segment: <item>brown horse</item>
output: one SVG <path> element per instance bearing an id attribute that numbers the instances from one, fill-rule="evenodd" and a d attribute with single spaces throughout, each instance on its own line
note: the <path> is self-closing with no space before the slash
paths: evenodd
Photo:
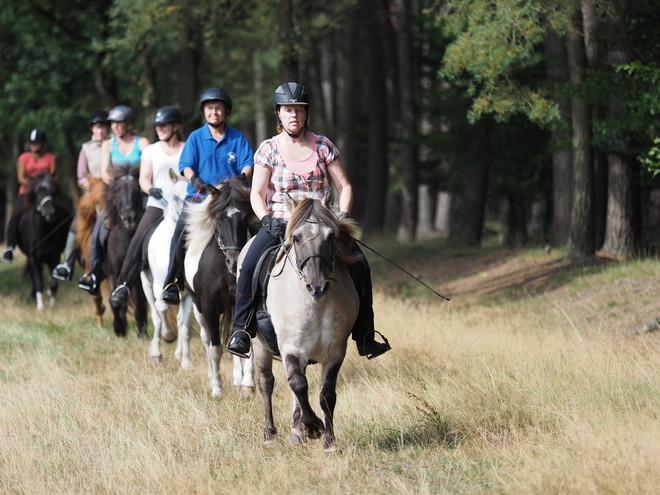
<path id="1" fill-rule="evenodd" d="M 75 241 L 75 246 L 80 247 L 86 273 L 91 270 L 90 255 L 90 249 L 92 234 L 98 214 L 102 211 L 106 204 L 107 186 L 100 178 L 95 178 L 88 175 L 88 178 L 90 186 L 88 192 L 79 199 L 78 204 L 78 220 L 77 231 Z M 101 293 L 91 296 L 93 300 L 95 308 L 95 313 L 98 326 L 102 326 L 102 319 L 105 309 L 103 303 Z"/>

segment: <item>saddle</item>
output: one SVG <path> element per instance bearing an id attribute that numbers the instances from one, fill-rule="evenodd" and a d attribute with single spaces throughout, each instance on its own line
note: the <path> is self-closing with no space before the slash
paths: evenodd
<path id="1" fill-rule="evenodd" d="M 253 274 L 251 286 L 251 291 L 253 303 L 253 310 L 248 319 L 247 326 L 254 332 L 258 331 L 262 334 L 271 350 L 278 356 L 280 355 L 277 339 L 266 305 L 267 289 L 271 271 L 275 263 L 281 244 L 276 244 L 266 248 L 261 254 L 258 261 Z"/>

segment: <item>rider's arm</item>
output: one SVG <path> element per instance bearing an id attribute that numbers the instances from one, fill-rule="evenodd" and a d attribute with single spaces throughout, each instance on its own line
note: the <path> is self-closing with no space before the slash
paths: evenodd
<path id="1" fill-rule="evenodd" d="M 29 178 L 27 176 L 24 162 L 19 158 L 17 162 L 17 179 L 20 185 L 27 185 Z"/>
<path id="2" fill-rule="evenodd" d="M 353 192 L 352 187 L 342 163 L 341 158 L 336 158 L 327 168 L 331 181 L 335 187 L 339 196 L 339 209 L 343 212 L 350 213 L 353 202 Z"/>
<path id="3" fill-rule="evenodd" d="M 145 137 L 140 137 L 138 142 L 139 148 L 141 152 L 150 144 L 149 140 Z"/>
<path id="4" fill-rule="evenodd" d="M 149 190 L 153 187 L 153 166 L 151 161 L 143 156 L 141 160 L 139 176 L 139 183 L 140 187 L 144 193 L 149 194 Z"/>
<path id="5" fill-rule="evenodd" d="M 56 159 L 54 156 L 52 161 L 49 167 L 48 173 L 54 178 L 58 177 L 57 176 L 57 172 Z"/>
<path id="6" fill-rule="evenodd" d="M 111 150 L 112 140 L 108 139 L 102 143 L 101 152 L 101 178 L 106 184 L 110 184 L 112 182 L 112 178 L 110 175 L 110 154 Z"/>
<path id="7" fill-rule="evenodd" d="M 77 166 L 77 180 L 78 186 L 85 189 L 89 189 L 89 181 L 87 177 L 88 169 L 88 162 L 87 157 L 85 151 L 81 148 L 78 159 Z"/>
<path id="8" fill-rule="evenodd" d="M 266 201 L 268 184 L 269 184 L 271 176 L 271 171 L 269 168 L 259 165 L 254 168 L 254 171 L 250 196 L 251 205 L 255 214 L 260 219 L 267 215 Z"/>

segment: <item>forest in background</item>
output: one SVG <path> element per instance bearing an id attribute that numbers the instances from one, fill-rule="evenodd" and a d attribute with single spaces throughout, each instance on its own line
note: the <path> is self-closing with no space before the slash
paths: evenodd
<path id="1" fill-rule="evenodd" d="M 186 135 L 203 123 L 196 101 L 203 90 L 216 85 L 228 90 L 235 104 L 228 123 L 245 133 L 254 148 L 275 131 L 271 94 L 280 83 L 294 80 L 306 85 L 311 92 L 310 128 L 331 138 L 339 146 L 356 193 L 355 213 L 366 237 L 388 235 L 403 243 L 436 231 L 446 232 L 454 245 L 479 246 L 487 215 L 500 220 L 502 242 L 508 246 L 547 244 L 566 247 L 569 256 L 591 256 L 598 250 L 617 256 L 635 256 L 643 246 L 644 235 L 660 226 L 660 193 L 649 167 L 656 159 L 648 154 L 659 134 L 655 116 L 660 110 L 659 70 L 654 63 L 660 54 L 659 9 L 653 0 L 545 0 L 339 0 L 331 3 L 314 0 L 233 0 L 213 2 L 158 0 L 25 0 L 4 0 L 0 9 L 0 86 L 0 220 L 5 218 L 16 190 L 15 162 L 32 127 L 45 129 L 69 195 L 76 200 L 75 167 L 79 146 L 88 139 L 87 117 L 93 110 L 127 103 L 138 112 L 137 132 L 154 139 L 151 118 L 158 107 L 172 104 L 183 111 Z"/>

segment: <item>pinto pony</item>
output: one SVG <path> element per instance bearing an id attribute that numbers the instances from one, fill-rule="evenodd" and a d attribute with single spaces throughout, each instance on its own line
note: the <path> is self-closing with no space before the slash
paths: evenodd
<path id="1" fill-rule="evenodd" d="M 281 249 L 268 281 L 266 303 L 277 338 L 277 342 L 293 396 L 294 414 L 289 438 L 294 443 L 303 443 L 308 438 L 318 438 L 323 434 L 326 452 L 334 451 L 335 441 L 333 416 L 336 402 L 336 381 L 346 353 L 348 338 L 358 315 L 359 301 L 355 286 L 347 267 L 357 259 L 349 254 L 354 241 L 355 223 L 349 219 L 340 219 L 321 201 L 307 198 L 297 203 L 286 195 L 285 203 L 291 214 L 287 227 L 284 245 Z M 264 403 L 265 419 L 264 436 L 268 444 L 277 433 L 273 420 L 272 401 L 274 378 L 272 367 L 274 353 L 260 332 L 253 341 L 254 358 L 258 371 L 259 386 Z M 307 366 L 314 362 L 322 365 L 322 383 L 320 398 L 323 421 L 313 411 L 308 398 L 308 383 L 305 373 Z"/>
<path id="2" fill-rule="evenodd" d="M 25 199 L 26 210 L 20 218 L 18 246 L 27 256 L 26 271 L 30 274 L 32 285 L 31 295 L 36 299 L 38 311 L 44 309 L 43 297 L 44 287 L 42 265 L 46 265 L 51 273 L 59 261 L 61 254 L 65 247 L 67 235 L 73 216 L 61 203 L 61 190 L 59 185 L 52 176 L 44 172 L 40 172 L 28 182 Z M 49 288 L 50 306 L 54 306 L 59 282 L 52 275 Z"/>
<path id="3" fill-rule="evenodd" d="M 251 224 L 257 222 L 249 201 L 249 191 L 239 178 L 230 178 L 216 187 L 208 186 L 209 194 L 202 203 L 187 205 L 188 210 L 188 248 L 185 261 L 186 290 L 190 290 L 194 301 L 194 314 L 200 325 L 200 335 L 207 351 L 209 379 L 213 397 L 221 395 L 221 381 L 219 373 L 220 358 L 233 321 L 237 263 L 240 251 L 247 241 Z M 234 357 L 234 384 L 243 395 L 249 395 L 255 389 L 251 359 L 242 367 L 240 358 Z M 182 346 L 189 336 L 180 333 L 179 338 Z"/>

